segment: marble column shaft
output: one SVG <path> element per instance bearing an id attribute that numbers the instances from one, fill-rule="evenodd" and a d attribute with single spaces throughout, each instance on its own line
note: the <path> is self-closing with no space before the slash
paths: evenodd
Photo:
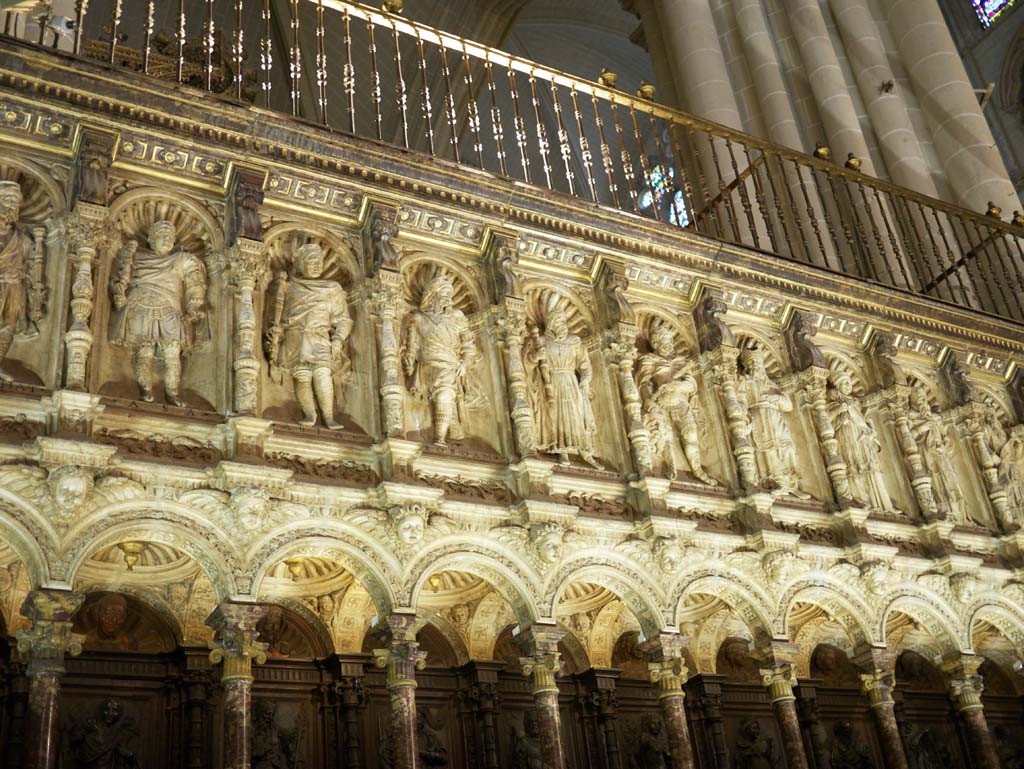
<path id="1" fill-rule="evenodd" d="M 763 682 L 767 689 L 780 731 L 788 769 L 808 769 L 808 763 L 803 744 L 793 688 L 796 684 L 796 679 L 790 664 L 784 663 L 761 669 Z"/>
<path id="2" fill-rule="evenodd" d="M 391 713 L 390 734 L 392 757 L 391 769 L 418 769 L 418 748 L 415 692 L 417 687 L 414 671 L 424 669 L 426 665 L 426 653 L 419 649 L 419 645 L 415 640 L 415 614 L 397 614 L 387 617 L 387 647 L 374 650 L 376 667 L 386 670 L 386 683 L 389 695 Z"/>
<path id="3" fill-rule="evenodd" d="M 256 625 L 266 613 L 268 607 L 249 604 L 220 604 L 205 622 L 217 633 L 209 658 L 214 665 L 223 662 L 221 682 L 224 691 L 223 758 L 223 769 L 251 769 L 252 691 L 252 665 L 265 663 L 267 645 L 256 640 L 258 636 Z"/>
<path id="4" fill-rule="evenodd" d="M 81 652 L 84 636 L 72 633 L 72 616 L 85 599 L 83 595 L 59 590 L 41 589 L 29 593 L 21 608 L 21 614 L 32 621 L 32 628 L 16 633 L 18 652 L 28 658 L 27 673 L 29 684 L 27 710 L 26 737 L 23 747 L 22 766 L 26 769 L 52 769 L 56 764 L 59 742 L 58 734 L 60 693 L 64 671 L 65 654 L 76 655 Z"/>
<path id="5" fill-rule="evenodd" d="M 885 762 L 886 769 L 908 769 L 908 764 L 895 713 L 895 703 L 892 693 L 895 683 L 893 675 L 886 671 L 876 671 L 861 675 L 863 689 L 868 698 Z"/>
<path id="6" fill-rule="evenodd" d="M 562 741 L 559 702 L 559 692 L 556 679 L 561 670 L 560 654 L 558 650 L 558 642 L 565 634 L 566 630 L 553 626 L 534 626 L 520 634 L 518 642 L 528 656 L 520 658 L 523 674 L 530 678 L 544 769 L 565 769 L 566 763 Z"/>
<path id="7" fill-rule="evenodd" d="M 951 681 L 950 692 L 955 705 L 961 717 L 971 751 L 978 769 L 1000 769 L 1001 765 L 986 719 L 981 698 L 983 685 L 981 676 L 974 675 Z"/>
<path id="8" fill-rule="evenodd" d="M 659 689 L 658 702 L 667 733 L 672 769 L 693 769 L 695 765 L 685 709 L 685 694 L 682 688 L 687 679 L 688 671 L 682 657 L 684 642 L 683 637 L 664 634 L 653 643 L 653 660 L 648 663 L 649 674 L 652 682 L 657 684 Z"/>

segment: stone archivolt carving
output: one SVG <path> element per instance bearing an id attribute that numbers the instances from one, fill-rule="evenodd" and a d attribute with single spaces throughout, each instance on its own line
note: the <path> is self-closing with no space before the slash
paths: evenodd
<path id="1" fill-rule="evenodd" d="M 854 498 L 874 510 L 893 513 L 894 508 L 885 484 L 880 458 L 882 445 L 877 431 L 866 417 L 854 391 L 853 377 L 847 372 L 839 371 L 832 374 L 832 385 L 828 390 L 828 412 L 834 428 L 839 457 L 845 462 L 851 492 Z"/>
<path id="2" fill-rule="evenodd" d="M 794 409 L 793 399 L 780 388 L 770 377 L 767 370 L 765 352 L 759 348 L 755 347 L 743 351 L 740 358 L 745 372 L 739 383 L 739 394 L 749 410 L 752 442 L 754 446 L 758 472 L 762 485 L 777 495 L 790 495 L 807 499 L 809 495 L 800 489 L 799 455 L 785 415 Z"/>
<path id="3" fill-rule="evenodd" d="M 480 407 L 481 397 L 472 380 L 472 370 L 480 357 L 469 323 L 464 314 L 454 303 L 455 288 L 451 277 L 446 272 L 438 272 L 425 284 L 417 308 L 411 313 L 406 330 L 402 362 L 410 392 L 416 397 L 431 402 L 434 443 L 442 446 L 447 444 L 449 438 L 457 441 L 465 438 L 465 425 L 468 409 Z"/>
<path id="4" fill-rule="evenodd" d="M 689 355 L 678 353 L 675 334 L 670 325 L 663 323 L 653 326 L 649 337 L 650 351 L 640 356 L 637 372 L 637 382 L 644 409 L 644 421 L 650 433 L 652 450 L 664 459 L 670 479 L 678 475 L 677 449 L 681 449 L 692 474 L 703 483 L 714 486 L 718 483 L 704 470 L 700 440 L 700 428 L 703 422 L 697 390 L 696 363 Z"/>
<path id="5" fill-rule="evenodd" d="M 953 448 L 944 419 L 934 411 L 924 384 L 918 381 L 911 387 L 909 398 L 911 432 L 919 448 L 923 467 L 931 480 L 931 489 L 938 511 L 957 522 L 965 520 L 964 497 L 957 481 L 958 476 L 952 460 Z"/>
<path id="6" fill-rule="evenodd" d="M 557 456 L 560 464 L 569 465 L 571 454 L 600 469 L 595 453 L 594 436 L 596 428 L 591 400 L 593 372 L 588 353 L 581 338 L 571 333 L 567 316 L 563 307 L 556 305 L 545 312 L 543 334 L 538 326 L 532 326 L 524 355 L 527 367 L 531 372 L 531 387 L 532 409 L 539 424 L 538 448 Z"/>
<path id="7" fill-rule="evenodd" d="M 133 354 L 133 369 L 143 400 L 153 401 L 154 360 L 159 353 L 164 365 L 164 387 L 167 400 L 174 405 L 184 406 L 180 393 L 182 355 L 196 344 L 209 338 L 206 295 L 207 279 L 205 266 L 198 256 L 183 250 L 175 251 L 178 230 L 170 220 L 157 220 L 147 230 L 148 248 L 142 248 L 136 240 L 129 240 L 119 253 L 112 275 L 110 290 L 114 312 L 111 318 L 109 334 L 111 342 L 129 347 Z"/>
<path id="8" fill-rule="evenodd" d="M 343 388 L 351 369 L 347 348 L 353 324 L 345 291 L 337 281 L 322 279 L 324 264 L 324 250 L 318 243 L 306 243 L 298 248 L 293 258 L 294 274 L 290 279 L 284 272 L 279 276 L 268 305 L 272 314 L 266 337 L 266 352 L 274 374 L 279 380 L 285 373 L 291 377 L 296 399 L 303 413 L 302 426 L 316 425 L 319 410 L 328 429 L 340 429 L 343 425 L 335 419 L 336 396 Z"/>
<path id="9" fill-rule="evenodd" d="M 17 334 L 37 333 L 36 325 L 43 315 L 46 299 L 43 241 L 46 227 L 33 227 L 31 236 L 19 220 L 24 195 L 19 183 L 11 181 L 0 181 L 0 381 L 11 381 L 12 377 L 2 369 L 2 364 Z"/>

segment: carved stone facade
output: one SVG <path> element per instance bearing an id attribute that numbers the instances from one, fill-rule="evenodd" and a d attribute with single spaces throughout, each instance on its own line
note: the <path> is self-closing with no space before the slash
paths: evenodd
<path id="1" fill-rule="evenodd" d="M 67 766 L 216 767 L 635 767 L 901 769 L 900 745 L 921 769 L 969 765 L 963 744 L 979 756 L 1013 751 L 1024 682 L 1015 671 L 1024 649 L 1024 346 L 1018 325 L 807 268 L 766 266 L 764 255 L 722 245 L 677 228 L 601 215 L 570 197 L 535 200 L 501 180 L 484 185 L 448 166 L 380 155 L 370 143 L 290 125 L 253 128 L 243 106 L 221 101 L 217 128 L 182 93 L 139 92 L 128 80 L 107 93 L 102 69 L 82 64 L 70 86 L 46 66 L 48 53 L 0 45 L 0 97 L 10 118 L 0 131 L 0 663 L 0 766 Z M 100 130 L 116 133 L 116 151 L 82 140 Z M 200 171 L 176 173 L 165 153 Z"/>

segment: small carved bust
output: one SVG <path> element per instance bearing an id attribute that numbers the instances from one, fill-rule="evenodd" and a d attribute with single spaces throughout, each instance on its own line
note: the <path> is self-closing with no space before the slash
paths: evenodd
<path id="1" fill-rule="evenodd" d="M 403 545 L 410 546 L 418 544 L 424 538 L 428 518 L 427 511 L 421 504 L 398 506 L 392 509 L 391 514 L 393 531 L 396 537 Z"/>
<path id="2" fill-rule="evenodd" d="M 656 562 L 663 572 L 667 574 L 673 574 L 677 572 L 682 564 L 684 554 L 682 549 L 676 540 L 668 537 L 658 537 L 652 545 L 652 549 Z"/>
<path id="3" fill-rule="evenodd" d="M 546 522 L 534 525 L 530 530 L 530 540 L 538 559 L 547 564 L 553 564 L 560 559 L 562 552 L 563 531 L 562 527 L 554 523 Z"/>
<path id="4" fill-rule="evenodd" d="M 256 531 L 263 527 L 266 522 L 269 511 L 270 501 L 270 494 L 264 489 L 253 486 L 242 486 L 232 490 L 228 505 L 236 520 L 241 527 L 248 531 Z"/>
<path id="5" fill-rule="evenodd" d="M 93 473 L 81 467 L 71 465 L 58 467 L 50 471 L 47 481 L 51 494 L 60 514 L 64 516 L 70 515 L 86 502 L 94 487 L 94 478 Z"/>

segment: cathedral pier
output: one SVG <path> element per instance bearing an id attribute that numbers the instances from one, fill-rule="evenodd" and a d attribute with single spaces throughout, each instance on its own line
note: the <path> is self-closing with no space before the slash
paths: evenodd
<path id="1" fill-rule="evenodd" d="M 416 618 L 414 614 L 391 614 L 386 618 L 383 632 L 386 646 L 374 650 L 376 667 L 385 669 L 387 688 L 390 699 L 389 749 L 392 769 L 416 769 L 418 762 L 417 717 L 415 693 L 417 686 L 415 672 L 424 668 L 426 664 L 426 652 L 422 651 L 415 639 Z"/>
<path id="2" fill-rule="evenodd" d="M 555 680 L 561 671 L 561 662 L 557 644 L 567 631 L 559 627 L 534 625 L 521 633 L 517 640 L 525 655 L 520 661 L 524 675 L 530 678 L 538 732 L 538 738 L 544 769 L 565 769 L 566 764 L 558 699 L 560 694 Z"/>
<path id="3" fill-rule="evenodd" d="M 267 612 L 267 607 L 247 604 L 225 603 L 218 606 L 205 623 L 216 632 L 216 640 L 210 653 L 210 660 L 215 664 L 224 662 L 220 681 L 224 690 L 224 769 L 249 769 L 251 762 L 252 738 L 252 705 L 253 663 L 260 664 L 265 663 L 267 645 L 257 641 L 258 633 L 256 626 Z"/>
<path id="4" fill-rule="evenodd" d="M 27 769 L 52 769 L 56 764 L 59 747 L 58 734 L 61 691 L 65 671 L 64 660 L 66 654 L 74 655 L 81 652 L 83 637 L 72 632 L 72 616 L 82 604 L 85 596 L 67 591 L 48 589 L 39 589 L 28 594 L 21 608 L 21 614 L 32 622 L 32 627 L 17 634 L 19 652 L 28 657 L 27 673 L 29 680 L 26 733 L 26 739 L 23 745 L 23 766 Z"/>
<path id="5" fill-rule="evenodd" d="M 778 724 L 787 765 L 791 769 L 808 769 L 808 762 L 802 738 L 794 691 L 797 682 L 792 663 L 782 657 L 773 649 L 754 654 L 760 665 L 761 680 L 768 691 L 768 695 Z"/>
<path id="6" fill-rule="evenodd" d="M 651 660 L 648 664 L 651 681 L 658 686 L 658 704 L 667 730 L 672 769 L 694 769 L 694 761 L 685 708 L 685 693 L 682 687 L 686 683 L 688 671 L 682 657 L 683 637 L 663 634 L 654 644 L 650 652 Z"/>
<path id="7" fill-rule="evenodd" d="M 984 687 L 983 678 L 976 673 L 982 660 L 974 657 L 964 657 L 943 666 L 950 677 L 949 684 L 950 695 L 959 714 L 970 748 L 979 769 L 1000 769 L 1001 764 L 985 714 L 981 698 Z"/>

